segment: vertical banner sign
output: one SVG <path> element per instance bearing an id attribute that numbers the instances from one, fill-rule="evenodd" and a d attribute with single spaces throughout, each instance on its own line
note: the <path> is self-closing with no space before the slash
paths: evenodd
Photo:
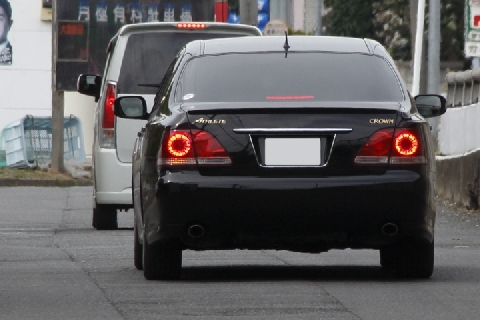
<path id="1" fill-rule="evenodd" d="M 107 56 L 106 50 L 109 42 L 121 27 L 127 24 L 147 22 L 206 21 L 214 21 L 214 0 L 57 0 L 57 31 L 58 47 L 56 67 L 56 90 L 61 91 L 76 91 L 76 82 L 79 74 L 102 74 Z"/>
<path id="2" fill-rule="evenodd" d="M 480 57 L 480 0 L 466 0 L 465 9 L 465 57 Z"/>

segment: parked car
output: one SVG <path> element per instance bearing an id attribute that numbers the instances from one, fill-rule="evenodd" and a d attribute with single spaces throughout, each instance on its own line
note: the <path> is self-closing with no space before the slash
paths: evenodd
<path id="1" fill-rule="evenodd" d="M 138 135 L 133 152 L 134 224 L 134 263 L 147 279 L 176 279 L 181 277 L 182 250 L 272 249 L 316 253 L 337 249 L 375 249 L 380 251 L 380 265 L 404 277 L 427 278 L 432 275 L 434 265 L 435 189 L 435 164 L 430 127 L 425 118 L 439 116 L 446 111 L 444 98 L 435 94 L 412 97 L 393 61 L 382 45 L 373 40 L 341 37 L 292 36 L 287 38 L 277 36 L 193 41 L 181 50 L 165 75 L 150 112 L 143 96 L 119 97 L 113 104 L 118 118 L 149 120 Z"/>
<path id="2" fill-rule="evenodd" d="M 154 22 L 127 25 L 121 28 L 108 44 L 106 65 L 103 75 L 81 74 L 78 79 L 77 92 L 95 97 L 97 102 L 94 124 L 94 140 L 92 153 L 93 163 L 93 179 L 94 183 L 93 198 L 94 203 L 92 225 L 99 230 L 117 229 L 117 210 L 127 210 L 132 208 L 131 165 L 132 151 L 137 132 L 145 125 L 145 120 L 129 121 L 115 117 L 113 113 L 113 102 L 115 98 L 127 95 L 142 95 L 150 105 L 167 68 L 179 50 L 191 40 L 243 36 L 260 36 L 261 32 L 258 28 L 251 26 L 209 22 L 185 23 Z"/>

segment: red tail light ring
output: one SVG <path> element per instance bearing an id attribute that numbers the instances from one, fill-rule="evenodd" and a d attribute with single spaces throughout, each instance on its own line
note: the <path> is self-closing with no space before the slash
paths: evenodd
<path id="1" fill-rule="evenodd" d="M 426 159 L 418 129 L 400 128 L 395 129 L 391 128 L 379 130 L 372 135 L 357 154 L 354 161 L 357 165 L 369 165 L 404 164 L 426 164 Z"/>
<path id="2" fill-rule="evenodd" d="M 402 132 L 395 137 L 395 149 L 398 154 L 404 156 L 410 156 L 415 155 L 415 154 L 418 150 L 419 144 L 418 137 L 412 133 L 410 132 Z"/>
<path id="3" fill-rule="evenodd" d="M 183 133 L 176 133 L 169 137 L 167 144 L 168 148 L 168 153 L 176 157 L 182 157 L 186 156 L 191 149 L 192 147 L 191 139 L 190 138 L 187 134 Z"/>
<path id="4" fill-rule="evenodd" d="M 158 154 L 157 161 L 157 166 L 164 166 L 193 165 L 197 164 L 201 166 L 206 165 L 230 165 L 232 162 L 230 157 L 226 151 L 216 138 L 208 132 L 199 130 L 173 130 L 166 133 L 161 147 Z"/>

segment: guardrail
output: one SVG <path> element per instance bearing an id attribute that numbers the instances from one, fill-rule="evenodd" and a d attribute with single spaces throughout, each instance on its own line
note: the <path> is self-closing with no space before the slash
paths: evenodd
<path id="1" fill-rule="evenodd" d="M 467 106 L 473 104 L 478 103 L 480 98 L 480 68 L 473 68 L 475 69 L 447 73 L 446 77 L 447 87 L 447 107 L 452 107 Z"/>

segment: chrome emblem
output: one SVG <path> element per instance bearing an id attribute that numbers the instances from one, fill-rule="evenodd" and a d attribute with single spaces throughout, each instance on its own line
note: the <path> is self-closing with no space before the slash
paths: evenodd
<path id="1" fill-rule="evenodd" d="M 392 124 L 394 123 L 394 119 L 384 119 L 372 118 L 374 119 L 370 119 L 369 122 L 371 124 Z"/>
<path id="2" fill-rule="evenodd" d="M 200 118 L 196 120 L 192 123 L 210 124 L 226 124 L 226 120 L 222 119 L 208 119 Z"/>

